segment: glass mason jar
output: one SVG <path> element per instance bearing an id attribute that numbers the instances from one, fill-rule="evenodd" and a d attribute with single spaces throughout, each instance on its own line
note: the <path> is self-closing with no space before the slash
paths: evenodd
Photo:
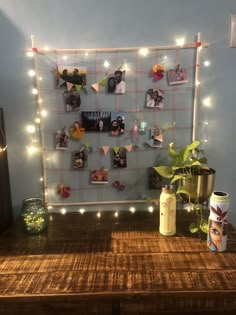
<path id="1" fill-rule="evenodd" d="M 48 220 L 47 215 L 47 211 L 46 207 L 44 207 L 42 200 L 39 198 L 27 198 L 29 199 L 24 199 L 22 203 L 21 215 L 23 219 L 24 226 L 25 232 L 29 233 L 30 234 L 37 234 L 45 230 L 47 227 Z"/>

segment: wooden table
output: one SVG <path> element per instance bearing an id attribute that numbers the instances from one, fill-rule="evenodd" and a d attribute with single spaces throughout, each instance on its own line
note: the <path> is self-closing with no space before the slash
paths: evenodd
<path id="1" fill-rule="evenodd" d="M 142 211 L 132 214 L 127 211 L 121 212 L 118 218 L 114 218 L 114 212 L 104 212 L 99 220 L 94 213 L 49 214 L 48 230 L 38 235 L 31 236 L 24 233 L 21 220 L 0 235 L 0 314 L 58 314 L 77 314 L 81 315 L 100 314 L 126 315 L 179 314 L 236 314 L 236 230 L 230 226 L 227 251 L 223 253 L 211 252 L 206 245 L 206 240 L 188 232 L 188 223 L 196 218 L 180 209 L 177 219 L 177 234 L 169 238 L 158 234 L 158 212 L 151 213 Z"/>

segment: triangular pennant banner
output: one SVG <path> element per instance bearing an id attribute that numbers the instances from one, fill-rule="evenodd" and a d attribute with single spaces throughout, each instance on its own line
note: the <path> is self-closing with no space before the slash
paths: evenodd
<path id="1" fill-rule="evenodd" d="M 66 81 L 59 77 L 58 87 L 59 86 L 60 87 L 64 85 Z"/>
<path id="2" fill-rule="evenodd" d="M 107 154 L 109 150 L 109 146 L 103 146 L 102 148 L 106 156 L 106 154 Z"/>
<path id="3" fill-rule="evenodd" d="M 97 92 L 99 92 L 99 84 L 98 83 L 94 83 L 94 84 L 90 86 Z"/>
<path id="4" fill-rule="evenodd" d="M 99 82 L 99 85 L 103 86 L 107 86 L 107 83 L 108 79 L 106 76 L 104 79 Z"/>
<path id="5" fill-rule="evenodd" d="M 113 148 L 113 149 L 115 153 L 116 154 L 117 154 L 120 148 L 121 147 L 116 146 L 114 147 Z"/>
<path id="6" fill-rule="evenodd" d="M 78 85 L 76 84 L 74 85 L 78 93 L 79 92 L 80 92 L 82 85 Z"/>
<path id="7" fill-rule="evenodd" d="M 152 200 L 157 206 L 159 203 L 159 199 L 154 199 Z"/>
<path id="8" fill-rule="evenodd" d="M 125 147 L 128 152 L 131 152 L 133 145 L 132 144 L 130 145 L 126 145 Z"/>
<path id="9" fill-rule="evenodd" d="M 74 85 L 68 82 L 66 82 L 68 92 L 69 91 L 72 89 L 73 86 Z"/>
<path id="10" fill-rule="evenodd" d="M 163 134 L 160 134 L 156 136 L 155 135 L 154 139 L 159 141 L 163 142 Z"/>

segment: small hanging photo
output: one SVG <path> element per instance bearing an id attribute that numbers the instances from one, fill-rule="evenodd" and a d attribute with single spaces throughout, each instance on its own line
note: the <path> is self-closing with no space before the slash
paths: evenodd
<path id="1" fill-rule="evenodd" d="M 64 91 L 64 96 L 66 107 L 66 112 L 79 111 L 81 103 L 81 100 L 80 95 L 76 90 L 72 89 L 69 91 Z"/>
<path id="2" fill-rule="evenodd" d="M 88 153 L 87 148 L 85 146 L 81 146 L 83 147 L 78 151 L 74 151 L 72 154 L 72 165 L 73 169 L 78 169 L 85 168 L 87 167 Z"/>
<path id="3" fill-rule="evenodd" d="M 66 127 L 62 128 L 62 129 L 57 131 L 56 134 L 56 149 L 63 150 L 68 150 L 68 130 L 67 132 Z"/>
<path id="4" fill-rule="evenodd" d="M 91 172 L 91 183 L 94 184 L 107 184 L 108 182 L 108 169 L 102 168 L 100 169 L 93 169 Z"/>
<path id="5" fill-rule="evenodd" d="M 162 108 L 164 105 L 164 98 L 165 94 L 162 90 L 158 89 L 148 89 L 146 93 L 146 107 L 151 108 L 149 107 Z"/>
<path id="6" fill-rule="evenodd" d="M 113 156 L 113 164 L 114 168 L 125 168 L 127 167 L 127 163 L 126 150 L 125 148 L 119 148 L 119 150 L 118 151 L 114 151 Z"/>
<path id="7" fill-rule="evenodd" d="M 188 76 L 187 69 L 185 68 L 181 68 L 180 69 L 179 64 L 176 69 L 171 69 L 167 71 L 168 79 L 169 86 L 170 85 L 174 85 L 187 83 L 188 81 Z"/>

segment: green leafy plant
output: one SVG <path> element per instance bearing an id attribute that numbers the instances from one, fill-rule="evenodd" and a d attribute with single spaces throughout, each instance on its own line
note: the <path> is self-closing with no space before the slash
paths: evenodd
<path id="1" fill-rule="evenodd" d="M 179 183 L 176 193 L 182 196 L 188 197 L 188 202 L 192 205 L 192 209 L 196 212 L 198 218 L 197 223 L 191 223 L 189 227 L 191 233 L 195 233 L 200 230 L 207 234 L 208 228 L 207 221 L 203 217 L 202 210 L 202 206 L 198 199 L 199 199 L 194 182 L 194 176 L 204 174 L 211 174 L 212 170 L 207 165 L 208 160 L 205 155 L 204 151 L 199 149 L 200 141 L 197 140 L 177 151 L 174 148 L 174 142 L 170 143 L 168 149 L 168 154 L 171 161 L 168 166 L 161 166 L 153 167 L 161 176 L 166 178 L 171 179 L 171 185 L 175 182 Z M 181 185 L 184 181 L 188 185 Z"/>

